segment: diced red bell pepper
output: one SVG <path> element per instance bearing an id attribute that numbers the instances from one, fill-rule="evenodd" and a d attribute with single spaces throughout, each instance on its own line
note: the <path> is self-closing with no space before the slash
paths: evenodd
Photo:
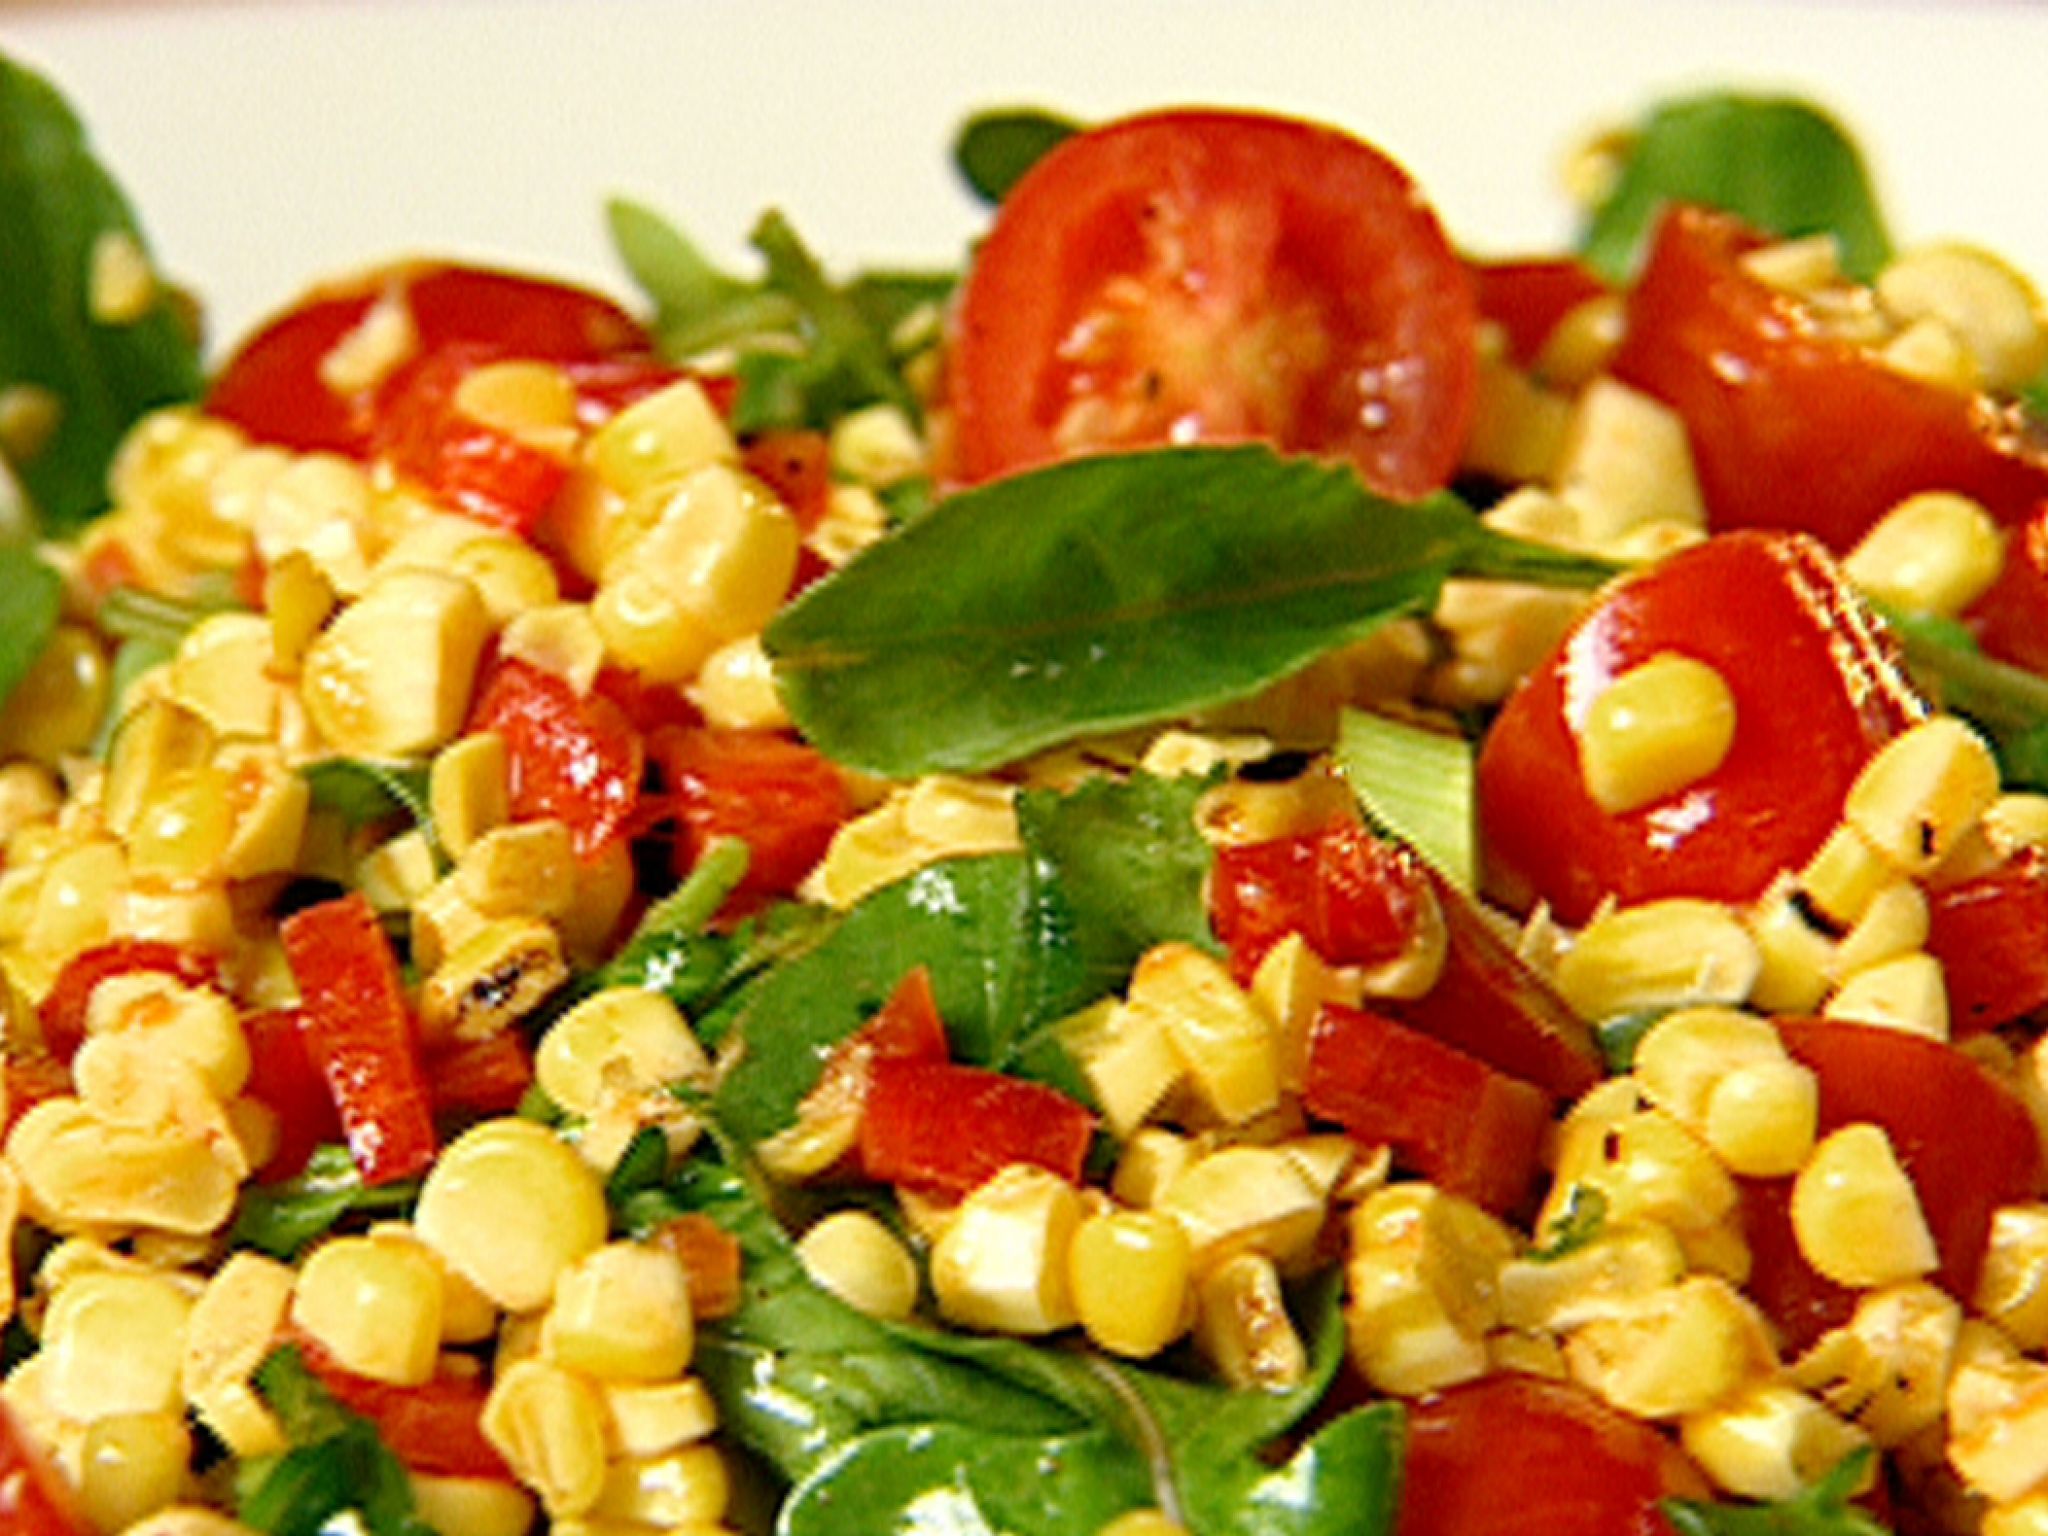
<path id="1" fill-rule="evenodd" d="M 1985 652 L 2033 671 L 2048 674 L 2048 500 L 2011 531 L 1997 581 L 1967 611 L 1965 619 Z"/>
<path id="2" fill-rule="evenodd" d="M 949 1045 L 927 967 L 919 965 L 905 975 L 880 1009 L 846 1043 L 865 1050 L 872 1060 L 895 1059 L 938 1061 L 949 1059 Z"/>
<path id="3" fill-rule="evenodd" d="M 962 1197 L 1014 1162 L 1032 1164 L 1078 1183 L 1095 1128 L 1095 1118 L 1084 1106 L 1049 1086 L 955 1063 L 880 1057 L 873 1062 L 858 1144 L 862 1169 L 871 1179 Z"/>
<path id="4" fill-rule="evenodd" d="M 383 1440 L 410 1469 L 432 1476 L 465 1477 L 513 1481 L 509 1467 L 481 1431 L 481 1415 L 488 1388 L 481 1380 L 438 1377 L 417 1386 L 398 1386 L 348 1371 L 312 1337 L 299 1332 L 293 1340 L 309 1370 L 341 1405 L 371 1422 Z"/>
<path id="5" fill-rule="evenodd" d="M 826 513 L 831 484 L 829 441 L 821 431 L 792 429 L 765 432 L 749 440 L 742 448 L 742 466 L 771 489 L 806 532 L 814 528 Z"/>
<path id="6" fill-rule="evenodd" d="M 648 742 L 667 798 L 681 827 L 676 859 L 680 873 L 688 870 L 716 838 L 736 836 L 750 845 L 750 866 L 735 894 L 737 906 L 792 892 L 824 854 L 835 832 L 853 810 L 838 769 L 810 746 L 773 732 L 705 727 L 658 731 Z"/>
<path id="7" fill-rule="evenodd" d="M 38 1006 L 37 1015 L 45 1048 L 61 1062 L 68 1062 L 85 1036 L 90 999 L 101 982 L 111 977 L 139 971 L 164 974 L 189 987 L 213 984 L 218 975 L 218 963 L 213 957 L 181 945 L 155 940 L 120 939 L 81 951 L 66 962 L 51 989 Z"/>
<path id="8" fill-rule="evenodd" d="M 453 1042 L 429 1053 L 423 1064 L 436 1117 L 508 1114 L 517 1108 L 535 1079 L 531 1054 L 521 1037 L 511 1031 L 501 1030 L 479 1040 Z"/>
<path id="9" fill-rule="evenodd" d="M 79 1506 L 78 1500 L 51 1455 L 24 1424 L 16 1410 L 0 1400 L 0 1531 L 10 1536 L 94 1536 L 96 1528 Z"/>
<path id="10" fill-rule="evenodd" d="M 1381 840 L 1354 820 L 1335 820 L 1316 832 L 1219 849 L 1209 895 L 1211 926 L 1230 952 L 1233 975 L 1247 985 L 1267 951 L 1288 934 L 1297 932 L 1318 955 L 1332 965 L 1372 965 L 1399 957 L 1417 937 L 1429 882 L 1421 862 L 1409 850 Z"/>
<path id="11" fill-rule="evenodd" d="M 366 1185 L 379 1185 L 423 1173 L 435 1156 L 437 1145 L 428 1088 L 396 958 L 372 908 L 359 892 L 296 912 L 281 924 L 282 947 L 300 992 L 306 1042 L 332 1096 L 351 1155 Z"/>
<path id="12" fill-rule="evenodd" d="M 309 1048 L 301 1009 L 270 1009 L 245 1016 L 242 1022 L 252 1064 L 246 1092 L 273 1111 L 278 1125 L 278 1142 L 270 1158 L 255 1172 L 266 1181 L 289 1179 L 302 1171 L 316 1146 L 340 1139 L 342 1131 L 334 1097 Z"/>
<path id="13" fill-rule="evenodd" d="M 1482 318 L 1499 325 L 1507 335 L 1510 358 L 1525 368 L 1533 362 L 1559 323 L 1576 307 L 1609 291 L 1605 283 L 1584 264 L 1570 257 L 1471 262 Z"/>
<path id="14" fill-rule="evenodd" d="M 1539 1146 L 1549 1122 L 1549 1101 L 1539 1089 L 1496 1071 L 1476 1058 L 1381 1015 L 1337 1005 L 1325 1005 L 1312 1030 L 1303 1101 L 1313 1115 L 1336 1122 L 1361 1143 L 1390 1145 L 1399 1164 L 1496 1213 L 1514 1212 L 1525 1200 L 1537 1171 Z"/>
<path id="15" fill-rule="evenodd" d="M 2025 1016 L 2048 1004 L 2048 859 L 2033 848 L 1988 874 L 1929 892 L 1929 933 L 1925 949 L 1941 963 L 1949 997 L 1951 1030 L 1957 1037 L 1975 1034 Z"/>
<path id="16" fill-rule="evenodd" d="M 736 1239 L 709 1217 L 696 1213 L 686 1213 L 658 1225 L 649 1236 L 649 1241 L 674 1253 L 688 1276 L 692 1315 L 701 1321 L 726 1317 L 737 1310 L 742 1299 L 742 1252 Z"/>
<path id="17" fill-rule="evenodd" d="M 510 806 L 515 820 L 558 818 L 569 827 L 578 857 L 592 858 L 626 830 L 639 809 L 646 750 L 641 734 L 614 703 L 597 693 L 580 697 L 566 680 L 521 660 L 500 658 L 492 663 L 479 689 L 466 730 L 498 732 L 506 742 Z"/>

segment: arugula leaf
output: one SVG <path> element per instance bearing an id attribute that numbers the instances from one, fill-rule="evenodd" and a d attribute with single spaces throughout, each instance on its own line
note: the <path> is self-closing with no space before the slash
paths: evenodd
<path id="1" fill-rule="evenodd" d="M 1725 210 L 1784 238 L 1829 231 L 1839 239 L 1844 270 L 1867 282 L 1890 260 L 1891 245 L 1870 179 L 1855 144 L 1835 121 L 1811 104 L 1797 99 L 1707 92 L 1660 104 L 1635 132 L 1619 177 L 1580 235 L 1579 250 L 1593 268 L 1613 283 L 1627 282 L 1665 205 L 1675 202 L 1699 203 Z"/>
<path id="2" fill-rule="evenodd" d="M 433 837 L 433 824 L 428 799 L 429 768 L 422 764 L 381 762 L 365 759 L 334 757 L 312 762 L 300 770 L 309 787 L 311 808 L 337 813 L 352 829 L 399 818 L 406 818 Z"/>
<path id="3" fill-rule="evenodd" d="M 1349 467 L 1281 457 L 1261 446 L 1179 448 L 1078 459 L 959 493 L 812 587 L 769 626 L 765 638 L 784 698 L 809 741 L 845 764 L 890 776 L 987 769 L 1072 738 L 1155 723 L 1248 696 L 1392 618 L 1428 610 L 1451 575 L 1592 586 L 1615 573 L 1608 563 L 1498 536 L 1448 494 L 1407 506 L 1372 495 Z"/>
<path id="4" fill-rule="evenodd" d="M 1045 154 L 1084 127 L 1072 119 L 1033 108 L 982 112 L 969 118 L 956 136 L 952 154 L 957 169 L 972 191 L 990 206 L 999 204 L 1012 188 Z"/>
<path id="5" fill-rule="evenodd" d="M 2048 790 L 2048 677 L 1982 654 L 1967 631 L 1952 623 L 1879 608 L 1898 641 L 1915 680 L 1938 705 L 1969 720 L 1985 734 L 1999 758 L 2002 780 L 2008 788 Z"/>
<path id="6" fill-rule="evenodd" d="M 1660 1506 L 1679 1536 L 1889 1536 L 1886 1527 L 1848 1502 L 1868 1477 L 1875 1451 L 1867 1445 L 1849 1454 L 1816 1484 L 1787 1500 L 1763 1505 L 1729 1505 L 1668 1499 Z"/>
<path id="7" fill-rule="evenodd" d="M 1539 1263 L 1554 1262 L 1580 1250 L 1599 1237 L 1605 1229 L 1608 1210 L 1608 1199 L 1602 1191 L 1593 1186 L 1575 1183 L 1571 1188 L 1564 1208 L 1542 1237 L 1542 1243 L 1528 1251 L 1528 1258 Z"/>
<path id="8" fill-rule="evenodd" d="M 350 1214 L 403 1212 L 417 1199 L 419 1180 L 407 1180 L 373 1187 L 365 1186 L 346 1146 L 327 1144 L 314 1149 L 305 1169 L 292 1179 L 246 1189 L 231 1235 L 234 1241 L 287 1261 Z"/>
<path id="9" fill-rule="evenodd" d="M 280 1455 L 243 1461 L 236 1478 L 237 1516 L 243 1524 L 272 1536 L 318 1536 L 336 1516 L 355 1511 L 369 1536 L 433 1536 L 429 1527 L 416 1516 L 409 1477 L 402 1463 L 369 1422 L 337 1402 L 310 1371 L 295 1346 L 275 1351 L 256 1371 L 255 1384 L 283 1426 L 292 1448 Z"/>
<path id="10" fill-rule="evenodd" d="M 49 80 L 0 56 L 0 230 L 0 294 L 0 385 L 34 384 L 53 393 L 62 410 L 49 441 L 15 468 L 49 529 L 60 532 L 78 526 L 106 505 L 105 471 L 115 447 L 130 424 L 151 407 L 196 397 L 203 382 L 197 340 L 170 288 L 162 286 L 143 315 L 129 323 L 103 323 L 90 313 L 90 273 L 95 251 L 103 237 L 125 237 L 142 248 L 142 236 L 124 195 L 90 149 L 82 125 Z"/>
<path id="11" fill-rule="evenodd" d="M 55 634 L 61 608 L 61 579 L 30 547 L 0 545 L 0 704 L 15 691 Z"/>
<path id="12" fill-rule="evenodd" d="M 1470 894 L 1476 887 L 1473 744 L 1458 732 L 1348 708 L 1341 716 L 1335 759 L 1353 791 L 1374 821 L 1424 855 L 1457 888 Z"/>

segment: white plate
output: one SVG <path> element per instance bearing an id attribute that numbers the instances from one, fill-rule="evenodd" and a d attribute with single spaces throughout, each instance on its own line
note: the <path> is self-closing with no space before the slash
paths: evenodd
<path id="1" fill-rule="evenodd" d="M 1712 83 L 1803 91 L 1842 114 L 1871 153 L 1898 234 L 1968 236 L 2048 275 L 2048 198 L 2039 193 L 2048 134 L 2038 97 L 2048 54 L 2048 10 L 2019 5 L 1719 4 L 1594 0 L 1512 4 L 1462 0 L 1155 0 L 916 0 L 906 3 L 686 0 L 307 0 L 259 7 L 221 4 L 40 5 L 0 0 L 0 46 L 51 73 L 79 108 L 142 212 L 164 264 L 208 297 L 217 345 L 318 277 L 408 251 L 498 259 L 622 287 L 601 226 L 601 199 L 616 190 L 653 202 L 725 259 L 743 260 L 745 233 L 762 207 L 778 205 L 838 265 L 954 262 L 983 219 L 952 174 L 946 152 L 954 126 L 974 107 L 1033 102 L 1090 118 L 1177 101 L 1252 104 L 1323 117 L 1373 138 L 1418 174 L 1457 240 L 1486 252 L 1556 244 L 1571 226 L 1557 168 L 1574 137 L 1673 90 Z"/>

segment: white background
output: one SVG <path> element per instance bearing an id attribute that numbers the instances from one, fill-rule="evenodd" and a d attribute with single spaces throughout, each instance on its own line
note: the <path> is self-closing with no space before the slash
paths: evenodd
<path id="1" fill-rule="evenodd" d="M 1896 232 L 1907 239 L 1965 234 L 2048 276 L 2048 9 L 2019 4 L 1683 3 L 1679 0 L 1272 0 L 853 0 L 799 4 L 792 0 L 300 0 L 269 4 L 58 4 L 0 0 L 0 47 L 55 76 L 138 204 L 163 264 L 208 297 L 215 346 L 316 278 L 403 253 L 443 253 L 513 262 L 622 288 L 599 218 L 604 195 L 624 191 L 657 205 L 718 255 L 738 262 L 754 215 L 773 203 L 835 264 L 953 263 L 983 218 L 954 180 L 946 152 L 955 125 L 974 107 L 1030 102 L 1089 118 L 1174 102 L 1258 105 L 1331 119 L 1377 141 L 1417 174 L 1460 243 L 1490 253 L 1557 243 L 1571 228 L 1558 168 L 1575 138 L 1679 88 L 1710 84 L 1802 91 L 1844 116 L 1871 154 Z"/>

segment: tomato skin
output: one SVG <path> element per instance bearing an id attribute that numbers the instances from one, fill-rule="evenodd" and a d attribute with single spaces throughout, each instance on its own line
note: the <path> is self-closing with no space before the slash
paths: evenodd
<path id="1" fill-rule="evenodd" d="M 11 1406 L 0 1400 L 0 1531 L 10 1536 L 94 1536 L 95 1528 L 78 1505 L 77 1498 L 52 1458 Z"/>
<path id="2" fill-rule="evenodd" d="M 657 731 L 648 744 L 681 830 L 676 857 L 679 872 L 689 870 L 712 842 L 722 837 L 740 837 L 750 847 L 749 869 L 733 896 L 741 907 L 766 897 L 791 893 L 825 853 L 833 835 L 853 811 L 839 771 L 813 748 L 775 732 L 705 727 Z"/>
<path id="3" fill-rule="evenodd" d="M 1525 368 L 1534 361 L 1559 323 L 1577 306 L 1610 292 L 1604 281 L 1578 260 L 1566 257 L 1472 262 L 1471 267 L 1482 317 L 1500 326 L 1506 335 L 1510 359 Z"/>
<path id="4" fill-rule="evenodd" d="M 1799 304 L 1742 270 L 1738 258 L 1764 241 L 1738 219 L 1697 208 L 1677 208 L 1663 218 L 1628 306 L 1627 334 L 1610 367 L 1616 378 L 1661 400 L 1685 419 L 1711 526 L 1803 529 L 1843 552 L 1900 499 L 1919 490 L 1951 489 L 1976 498 L 2002 523 L 2019 523 L 2048 495 L 2048 450 L 2026 440 L 2016 421 L 1987 399 L 1908 378 L 1859 347 L 1821 335 Z"/>
<path id="5" fill-rule="evenodd" d="M 1928 892 L 1929 934 L 1925 948 L 1941 963 L 1949 998 L 1952 1034 L 1959 1037 L 1982 1032 L 2034 1012 L 2048 1002 L 2048 861 L 2038 849 L 2028 849 L 2005 865 L 1982 876 Z"/>
<path id="6" fill-rule="evenodd" d="M 508 1482 L 516 1481 L 500 1455 L 483 1434 L 480 1421 L 487 1388 L 481 1380 L 438 1377 L 418 1386 L 397 1386 L 347 1370 L 319 1342 L 300 1332 L 292 1338 L 308 1369 L 340 1404 L 371 1422 L 385 1443 L 411 1469 L 432 1476 L 484 1478 Z"/>
<path id="7" fill-rule="evenodd" d="M 1657 1506 L 1664 1497 L 1704 1498 L 1708 1489 L 1687 1458 L 1650 1424 L 1630 1418 L 1575 1384 L 1504 1373 L 1431 1395 L 1409 1405 L 1398 1536 L 1522 1536 L 1534 1532 L 1570 1533 L 1574 1536 L 1671 1536 L 1672 1528 Z"/>
<path id="8" fill-rule="evenodd" d="M 308 1044 L 303 1010 L 285 1007 L 246 1015 L 241 1023 L 251 1057 L 251 1072 L 245 1091 L 273 1111 L 278 1127 L 278 1142 L 270 1158 L 256 1172 L 266 1181 L 289 1179 L 303 1171 L 316 1146 L 341 1138 L 342 1130 L 334 1099 Z"/>
<path id="9" fill-rule="evenodd" d="M 176 944 L 155 940 L 119 939 L 83 950 L 67 961 L 49 992 L 38 1005 L 37 1016 L 45 1048 L 60 1062 L 68 1062 L 85 1037 L 87 1015 L 92 995 L 103 980 L 137 971 L 164 974 L 188 988 L 214 984 L 218 976 L 218 962 L 210 955 Z"/>
<path id="10" fill-rule="evenodd" d="M 1043 1168 L 1078 1184 L 1094 1130 L 1095 1117 L 1082 1105 L 1051 1087 L 981 1069 L 945 1062 L 879 1056 L 872 1061 L 859 1138 L 861 1168 L 868 1178 L 963 1197 L 1009 1164 L 1023 1162 Z"/>
<path id="11" fill-rule="evenodd" d="M 1317 831 L 1218 849 L 1210 886 L 1209 904 L 1212 929 L 1230 952 L 1232 972 L 1241 984 L 1248 984 L 1269 949 L 1289 934 L 1297 932 L 1322 959 L 1333 965 L 1370 965 L 1397 958 L 1417 936 L 1424 906 L 1429 899 L 1428 878 L 1419 860 L 1406 848 L 1381 840 L 1356 822 L 1338 818 Z"/>
<path id="12" fill-rule="evenodd" d="M 1736 903 L 1754 899 L 1780 870 L 1799 865 L 1836 825 L 1847 789 L 1874 749 L 1925 712 L 1890 645 L 1819 545 L 1802 535 L 1751 531 L 1719 536 L 1608 586 L 1546 661 L 1520 681 L 1483 742 L 1475 783 L 1486 888 L 1501 902 L 1519 911 L 1542 899 L 1568 924 L 1582 924 L 1609 893 L 1624 904 L 1680 894 Z M 1733 744 L 1718 769 L 1671 797 L 1616 815 L 1594 802 L 1579 770 L 1576 734 L 1599 694 L 1620 674 L 1667 650 L 1696 658 L 1717 670 L 1735 701 Z"/>
<path id="13" fill-rule="evenodd" d="M 950 476 L 968 484 L 1079 452 L 1189 441 L 1269 440 L 1286 450 L 1350 459 L 1375 491 L 1415 498 L 1448 482 L 1464 443 L 1474 400 L 1476 307 L 1470 279 L 1408 176 L 1376 150 L 1333 130 L 1286 119 L 1222 111 L 1180 111 L 1131 118 L 1071 137 L 1042 158 L 1005 198 L 961 292 L 946 370 L 954 436 Z"/>
<path id="14" fill-rule="evenodd" d="M 474 369 L 501 356 L 495 349 L 454 345 L 435 353 L 407 371 L 381 406 L 372 433 L 372 453 L 445 504 L 487 526 L 523 537 L 530 533 L 560 491 L 568 476 L 568 462 L 466 416 L 457 405 L 457 393 L 464 378 Z"/>
<path id="15" fill-rule="evenodd" d="M 504 737 L 507 750 L 510 806 L 515 820 L 557 818 L 569 827 L 577 856 L 589 860 L 626 832 L 640 805 L 646 748 L 641 736 L 618 706 L 598 692 L 580 697 L 566 680 L 527 662 L 500 657 L 492 663 L 478 689 L 465 731 L 494 731 Z"/>

